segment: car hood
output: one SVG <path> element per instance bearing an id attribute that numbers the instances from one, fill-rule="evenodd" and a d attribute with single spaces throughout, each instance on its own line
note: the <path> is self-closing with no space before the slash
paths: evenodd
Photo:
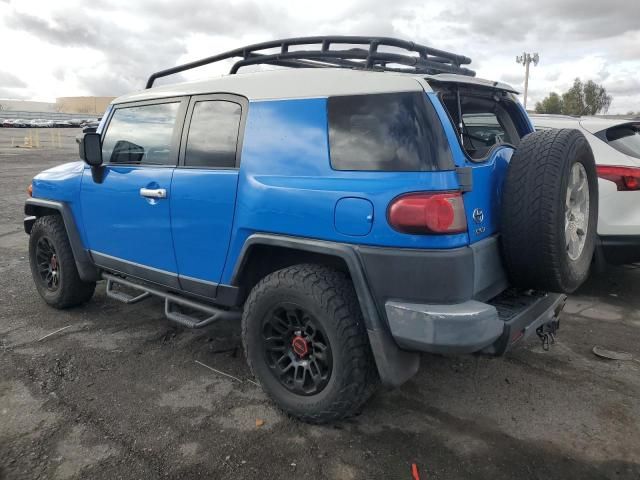
<path id="1" fill-rule="evenodd" d="M 43 171 L 37 174 L 35 178 L 40 179 L 51 179 L 51 180 L 64 178 L 70 175 L 76 175 L 80 173 L 84 170 L 85 163 L 82 161 L 73 161 L 75 162 L 70 162 L 59 165 L 56 166 Z"/>

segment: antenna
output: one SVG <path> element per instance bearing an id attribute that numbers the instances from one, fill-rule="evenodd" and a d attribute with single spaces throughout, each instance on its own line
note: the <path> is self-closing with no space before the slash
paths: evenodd
<path id="1" fill-rule="evenodd" d="M 525 111 L 527 104 L 528 88 L 529 72 L 529 67 L 532 62 L 536 67 L 539 62 L 539 54 L 535 53 L 531 54 L 531 53 L 524 52 L 521 56 L 516 56 L 516 62 L 525 66 L 525 73 L 524 96 L 524 105 Z"/>

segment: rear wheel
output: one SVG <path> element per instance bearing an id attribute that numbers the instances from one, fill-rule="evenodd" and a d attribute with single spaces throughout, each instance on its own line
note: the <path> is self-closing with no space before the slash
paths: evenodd
<path id="1" fill-rule="evenodd" d="M 88 301 L 93 295 L 95 288 L 95 282 L 85 282 L 80 279 L 63 221 L 59 215 L 41 217 L 36 220 L 31 231 L 29 243 L 29 254 L 32 277 L 39 293 L 46 303 L 53 307 L 61 309 L 79 305 Z"/>
<path id="2" fill-rule="evenodd" d="M 595 249 L 598 206 L 597 177 L 593 153 L 587 141 L 580 131 L 568 129 L 552 129 L 532 133 L 523 138 L 509 165 L 502 199 L 502 240 L 506 267 L 512 281 L 516 286 L 556 292 L 571 293 L 581 285 L 588 276 Z"/>
<path id="3" fill-rule="evenodd" d="M 243 341 L 248 363 L 264 389 L 281 409 L 292 416 L 311 423 L 324 423 L 354 415 L 373 392 L 377 374 L 368 342 L 362 316 L 353 286 L 345 274 L 320 265 L 296 265 L 273 273 L 264 278 L 252 291 L 245 304 L 242 323 Z"/>

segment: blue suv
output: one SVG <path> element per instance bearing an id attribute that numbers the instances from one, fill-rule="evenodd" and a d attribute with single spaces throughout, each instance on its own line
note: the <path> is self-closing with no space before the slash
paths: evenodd
<path id="1" fill-rule="evenodd" d="M 574 130 L 535 131 L 509 85 L 475 78 L 468 58 L 402 40 L 377 37 L 305 37 L 255 44 L 151 75 L 145 90 L 118 98 L 109 107 L 95 132 L 86 132 L 80 143 L 80 161 L 43 171 L 33 179 L 25 209 L 32 275 L 40 295 L 53 308 L 68 308 L 89 301 L 98 281 L 105 280 L 107 296 L 131 304 L 155 295 L 164 299 L 167 319 L 186 328 L 201 328 L 221 320 L 241 320 L 244 350 L 253 374 L 278 406 L 292 416 L 311 422 L 327 422 L 356 414 L 378 385 L 398 387 L 419 368 L 420 352 L 501 354 L 536 333 L 545 343 L 553 338 L 566 295 L 585 281 L 593 255 L 598 190 L 592 153 L 583 135 Z M 155 79 L 230 58 L 237 60 L 228 76 L 202 81 L 153 88 Z M 269 71 L 236 73 L 249 65 L 277 66 Z"/>

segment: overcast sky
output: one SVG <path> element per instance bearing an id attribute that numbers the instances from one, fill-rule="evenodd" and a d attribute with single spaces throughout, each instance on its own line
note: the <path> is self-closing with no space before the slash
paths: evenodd
<path id="1" fill-rule="evenodd" d="M 614 97 L 610 113 L 640 112 L 640 0 L 485 0 L 481 2 L 462 0 L 351 0 L 297 1 L 273 0 L 223 1 L 176 0 L 162 1 L 140 0 L 0 0 L 0 97 L 51 101 L 60 96 L 93 95 L 115 96 L 143 88 L 146 78 L 151 72 L 250 43 L 292 36 L 331 34 L 357 34 L 395 36 L 466 55 L 473 59 L 471 66 L 481 77 L 504 81 L 523 90 L 524 67 L 515 63 L 515 57 L 524 51 L 540 53 L 540 64 L 531 68 L 529 106 L 553 90 L 561 92 L 568 88 L 576 76 L 603 84 Z M 223 73 L 228 64 L 185 73 L 182 80 Z"/>

